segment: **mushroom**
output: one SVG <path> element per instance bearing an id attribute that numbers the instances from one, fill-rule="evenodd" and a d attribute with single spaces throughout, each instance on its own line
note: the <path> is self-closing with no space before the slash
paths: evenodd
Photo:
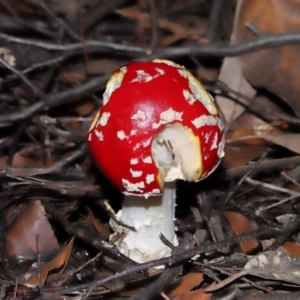
<path id="1" fill-rule="evenodd" d="M 213 99 L 195 77 L 183 67 L 169 60 L 155 59 L 150 62 L 131 62 L 114 72 L 108 82 L 103 97 L 103 104 L 92 123 L 87 135 L 87 142 L 91 155 L 98 166 L 117 188 L 125 194 L 123 205 L 116 215 L 116 219 L 121 222 L 110 221 L 114 233 L 111 238 L 119 251 L 133 260 L 140 263 L 168 256 L 172 253 L 170 248 L 161 241 L 160 237 L 162 233 L 175 247 L 178 243 L 174 225 L 175 213 L 176 179 L 182 179 L 188 181 L 198 181 L 206 177 L 215 170 L 224 154 L 223 150 L 224 144 L 222 119 L 219 111 Z"/>

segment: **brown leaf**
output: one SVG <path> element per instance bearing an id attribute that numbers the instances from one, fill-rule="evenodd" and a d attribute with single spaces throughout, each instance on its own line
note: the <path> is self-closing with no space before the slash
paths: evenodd
<path id="1" fill-rule="evenodd" d="M 64 84 L 76 84 L 85 82 L 87 79 L 87 78 L 86 74 L 82 73 L 74 72 L 69 72 L 63 71 L 59 76 L 60 80 L 61 79 Z"/>
<path id="2" fill-rule="evenodd" d="M 60 78 L 66 83 L 73 83 L 78 84 L 78 82 L 84 82 L 88 79 L 87 74 L 91 76 L 97 76 L 103 74 L 111 73 L 120 67 L 120 64 L 117 64 L 114 60 L 110 59 L 89 59 L 85 64 L 84 62 L 73 64 L 66 66 L 60 74 Z"/>
<path id="3" fill-rule="evenodd" d="M 18 152 L 14 154 L 12 162 L 12 166 L 17 167 L 40 167 L 42 166 L 42 162 L 41 161 L 37 161 L 33 159 L 24 156 L 20 153 Z M 8 167 L 6 162 L 7 160 L 7 156 L 2 156 L 0 159 L 0 165 L 2 168 L 6 168 Z"/>
<path id="4" fill-rule="evenodd" d="M 243 215 L 233 212 L 227 211 L 223 213 L 230 224 L 235 234 L 238 235 L 245 232 L 249 232 L 254 230 L 255 228 L 247 218 L 246 219 Z M 248 253 L 259 247 L 259 243 L 255 238 L 251 238 L 253 239 L 246 240 L 239 243 L 240 248 L 243 253 Z"/>
<path id="5" fill-rule="evenodd" d="M 9 255 L 18 259 L 26 260 L 35 259 L 37 256 L 37 242 L 38 244 L 38 249 L 42 259 L 53 257 L 60 250 L 50 224 L 45 216 L 45 211 L 40 200 L 30 202 L 26 205 L 18 217 L 9 227 L 7 234 L 6 250 Z"/>
<path id="6" fill-rule="evenodd" d="M 300 257 L 300 245 L 293 242 L 286 241 L 288 242 L 285 242 L 282 246 L 289 254 L 297 257 Z"/>
<path id="7" fill-rule="evenodd" d="M 228 146 L 225 150 L 225 156 L 222 160 L 221 165 L 223 168 L 228 169 L 240 167 L 245 165 L 250 161 L 258 157 L 264 153 L 266 149 L 266 146 L 252 145 L 241 145 L 237 147 L 232 147 Z"/>
<path id="8" fill-rule="evenodd" d="M 299 117 L 300 115 L 300 104 L 299 97 L 300 89 L 298 80 L 300 64 L 299 57 L 300 46 L 296 45 L 287 46 L 257 51 L 246 55 L 239 56 L 239 60 L 245 77 L 252 85 L 266 88 L 286 101 L 294 110 Z M 268 0 L 239 0 L 236 12 L 236 19 L 234 33 L 238 44 L 253 40 L 257 36 L 244 26 L 249 22 L 264 33 L 277 33 L 298 32 L 300 29 L 300 21 L 299 17 L 300 11 L 299 1 L 295 0 L 276 1 Z"/>
<path id="9" fill-rule="evenodd" d="M 47 281 L 51 282 L 58 279 L 60 277 L 64 270 L 67 264 L 71 254 L 73 247 L 74 238 L 72 238 L 68 245 L 50 261 L 45 265 L 41 268 L 40 273 L 41 283 L 42 287 L 45 283 Z M 38 274 L 36 273 L 27 280 L 26 284 L 30 286 L 36 286 L 38 282 Z M 55 272 L 50 275 L 49 274 L 50 270 L 54 270 L 57 272 Z"/>
<path id="10" fill-rule="evenodd" d="M 90 224 L 94 226 L 98 233 L 99 232 L 101 235 L 101 236 L 107 239 L 109 239 L 109 237 L 111 233 L 108 227 L 99 220 L 95 218 L 92 212 L 89 208 L 87 208 L 88 212 L 89 212 L 87 218 L 86 216 L 86 221 Z"/>
<path id="11" fill-rule="evenodd" d="M 263 154 L 270 145 L 272 145 L 272 141 L 264 137 L 284 134 L 279 129 L 272 124 L 268 123 L 254 115 L 246 112 L 245 112 L 230 125 L 230 130 L 226 136 L 226 143 L 225 156 L 222 160 L 222 166 L 226 168 L 233 168 L 242 166 Z M 267 107 L 277 111 L 280 109 L 275 105 L 266 97 L 256 97 L 255 100 Z"/>
<path id="12" fill-rule="evenodd" d="M 241 151 L 240 147 L 243 147 L 251 145 L 256 147 L 259 146 L 264 146 L 264 151 L 268 145 L 274 144 L 279 145 L 296 153 L 300 155 L 300 134 L 294 133 L 286 133 L 274 126 L 263 121 L 252 114 L 244 113 L 241 117 L 236 120 L 236 122 L 232 125 L 231 130 L 226 137 L 227 148 L 233 148 L 236 152 Z M 256 148 L 249 147 L 248 151 L 244 151 L 243 155 L 251 157 L 251 152 Z M 228 155 L 224 157 L 224 161 L 233 159 Z M 254 156 L 251 158 L 256 158 Z"/>
<path id="13" fill-rule="evenodd" d="M 184 294 L 188 292 L 200 284 L 203 280 L 204 274 L 200 272 L 197 272 L 193 271 L 185 275 L 180 278 L 180 284 L 175 288 L 171 290 L 171 291 L 167 294 L 171 296 Z"/>
<path id="14" fill-rule="evenodd" d="M 202 290 L 192 291 L 194 292 L 189 292 L 185 294 L 176 296 L 173 300 L 210 300 L 212 295 L 207 293 L 204 290 L 200 289 Z"/>
<path id="15" fill-rule="evenodd" d="M 191 28 L 191 15 L 188 15 L 189 22 L 186 22 L 184 16 L 181 16 L 181 18 L 174 20 L 169 20 L 165 18 L 159 17 L 157 21 L 158 27 L 164 31 L 171 32 L 167 35 L 161 35 L 160 40 L 160 44 L 165 46 L 173 43 L 181 39 L 185 39 L 189 38 L 195 40 L 204 40 L 202 36 L 205 30 L 202 28 L 197 27 Z M 132 6 L 117 10 L 116 12 L 125 17 L 131 20 L 134 20 L 138 22 L 137 31 L 137 35 L 143 38 L 148 35 L 144 32 L 151 27 L 151 15 L 147 12 L 140 11 L 136 6 Z M 204 22 L 200 23 L 205 26 Z"/>
<path id="16" fill-rule="evenodd" d="M 86 116 L 90 114 L 95 108 L 95 107 L 91 102 L 87 102 L 85 103 L 81 103 L 74 108 L 74 109 L 79 116 Z"/>
<path id="17" fill-rule="evenodd" d="M 291 133 L 289 134 L 285 133 L 287 134 L 273 135 L 264 135 L 261 137 L 268 141 L 272 142 L 275 144 L 279 145 L 292 151 L 298 154 L 300 154 L 300 134 L 293 134 Z"/>
<path id="18" fill-rule="evenodd" d="M 185 294 L 189 292 L 192 289 L 199 285 L 203 280 L 204 275 L 200 272 L 191 272 L 179 278 L 180 282 L 175 288 L 171 288 L 167 294 L 169 296 L 173 296 Z M 144 290 L 145 288 L 145 284 L 142 286 L 138 287 L 124 291 L 120 292 L 119 295 L 126 297 L 134 295 Z M 157 275 L 157 269 L 156 272 L 151 276 L 150 277 Z M 161 270 L 158 271 L 161 272 Z"/>

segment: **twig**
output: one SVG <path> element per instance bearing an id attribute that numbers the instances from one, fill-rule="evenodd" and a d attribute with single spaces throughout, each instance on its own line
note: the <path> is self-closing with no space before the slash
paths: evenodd
<path id="1" fill-rule="evenodd" d="M 151 26 L 151 33 L 152 33 L 151 37 L 151 41 L 149 49 L 147 49 L 145 53 L 148 55 L 151 55 L 154 51 L 157 46 L 159 39 L 159 32 L 157 11 L 156 6 L 154 0 L 147 0 L 148 5 L 150 8 Z"/>
<path id="2" fill-rule="evenodd" d="M 75 33 L 64 21 L 57 17 L 57 15 L 53 13 L 53 11 L 48 7 L 44 1 L 41 1 L 43 2 L 39 5 L 55 20 L 56 20 L 57 23 L 64 28 L 64 29 L 68 34 L 70 37 L 77 41 L 80 41 L 81 43 L 81 39 L 80 36 Z"/>
<path id="3" fill-rule="evenodd" d="M 108 14 L 112 12 L 119 7 L 128 1 L 129 0 L 111 0 L 109 1 L 101 1 L 94 5 L 87 11 L 85 13 L 83 16 L 84 21 L 82 25 L 82 31 L 85 32 L 89 29 L 95 25 Z M 75 32 L 79 32 L 79 23 L 77 19 L 71 26 Z"/>
<path id="4" fill-rule="evenodd" d="M 170 266 L 174 264 L 191 258 L 199 254 L 205 253 L 209 253 L 223 247 L 230 247 L 242 241 L 252 238 L 257 238 L 261 236 L 268 236 L 272 235 L 273 237 L 279 235 L 282 231 L 274 230 L 267 228 L 261 228 L 251 232 L 243 233 L 237 236 L 218 242 L 203 246 L 199 246 L 194 248 L 190 250 L 186 250 L 179 254 L 173 255 L 169 257 L 161 259 L 146 263 L 138 264 L 118 273 L 99 280 L 92 282 L 93 286 L 99 286 L 104 284 L 124 277 L 134 273 L 143 271 L 149 268 L 161 265 L 166 265 Z M 52 293 L 48 297 L 47 293 L 43 293 L 39 299 L 44 299 L 42 300 L 50 299 L 49 297 L 59 296 L 60 295 L 88 288 L 92 285 L 88 283 L 84 284 L 77 285 L 73 287 L 68 287 Z"/>
<path id="5" fill-rule="evenodd" d="M 90 40 L 85 40 L 85 45 L 88 51 L 92 50 L 105 51 L 113 51 L 117 54 L 137 55 L 140 54 L 142 59 L 150 60 L 156 57 L 166 58 L 164 57 L 173 58 L 187 56 L 198 56 L 221 57 L 231 57 L 244 54 L 249 53 L 268 48 L 273 48 L 300 43 L 300 33 L 284 33 L 282 34 L 265 34 L 261 37 L 258 37 L 248 42 L 237 45 L 220 44 L 195 44 L 187 46 L 176 46 L 171 47 L 157 48 L 152 55 L 145 57 L 143 55 L 146 50 L 144 47 L 133 46 L 109 42 Z M 2 33 L 0 33 L 0 37 L 5 41 L 34 46 L 51 51 L 77 51 L 82 49 L 82 43 L 67 44 L 63 45 L 34 41 L 16 37 Z"/>
<path id="6" fill-rule="evenodd" d="M 255 35 L 261 37 L 263 36 L 263 33 L 253 24 L 249 22 L 248 21 L 245 25 L 245 27 Z"/>
<path id="7" fill-rule="evenodd" d="M 285 173 L 287 172 L 281 172 L 281 175 L 286 179 L 291 182 L 296 186 L 300 188 L 300 184 L 293 178 L 291 177 L 287 174 Z"/>
<path id="8" fill-rule="evenodd" d="M 249 53 L 268 48 L 273 48 L 280 47 L 285 45 L 298 44 L 300 43 L 300 33 L 285 33 L 283 34 L 265 34 L 261 37 L 258 37 L 248 42 L 236 45 L 220 44 L 194 44 L 189 46 L 171 47 L 159 48 L 148 58 L 160 57 L 165 58 L 163 57 L 173 58 L 185 56 L 198 56 L 221 57 L 233 57 L 235 56 Z"/>
<path id="9" fill-rule="evenodd" d="M 27 177 L 30 176 L 44 175 L 47 174 L 58 175 L 70 164 L 77 160 L 83 156 L 87 153 L 87 147 L 85 143 L 84 143 L 78 147 L 78 149 L 73 152 L 68 156 L 57 162 L 47 167 L 38 167 L 34 168 L 34 167 L 31 168 L 11 167 L 7 170 L 5 170 L 6 175 L 11 175 L 20 177 L 25 176 Z"/>
<path id="10" fill-rule="evenodd" d="M 36 241 L 36 245 L 37 261 L 37 284 L 38 288 L 41 288 L 42 287 L 41 276 L 41 255 L 39 249 L 39 236 L 38 233 L 35 237 Z"/>
<path id="11" fill-rule="evenodd" d="M 252 171 L 256 169 L 257 167 L 268 154 L 270 152 L 269 148 L 268 150 L 264 152 L 261 156 L 248 170 L 242 177 L 236 185 L 228 191 L 224 201 L 224 203 L 227 203 L 230 199 L 233 194 L 241 185 L 247 178 L 252 172 Z"/>
<path id="12" fill-rule="evenodd" d="M 55 284 L 55 286 L 60 286 L 64 283 L 72 276 L 84 269 L 87 266 L 98 259 L 102 254 L 101 250 L 96 256 L 92 258 L 76 269 L 72 271 L 70 271 L 66 274 L 64 279 L 62 279 Z"/>
<path id="13" fill-rule="evenodd" d="M 254 98 L 250 98 L 241 93 L 237 92 L 232 89 L 224 82 L 217 79 L 217 85 L 220 89 L 228 94 L 228 96 L 234 96 L 234 100 L 238 102 L 242 105 L 246 105 L 244 103 L 240 103 L 239 99 L 242 99 L 246 101 L 251 105 L 252 105 L 259 109 L 254 110 L 251 106 L 247 106 L 247 109 L 261 115 L 261 112 L 266 112 L 264 113 L 270 114 L 277 117 L 282 120 L 287 122 L 291 124 L 300 125 L 300 118 L 290 116 L 282 112 L 278 111 L 275 110 L 260 103 Z"/>
<path id="14" fill-rule="evenodd" d="M 220 80 L 214 75 L 213 75 L 204 68 L 195 57 L 191 57 L 192 61 L 208 75 L 211 79 L 215 81 L 218 88 L 228 96 L 243 106 L 246 104 L 239 100 L 244 100 L 250 105 L 246 106 L 247 110 L 251 112 L 256 114 L 266 120 L 266 116 L 262 114 L 264 113 L 274 116 L 290 124 L 300 125 L 300 118 L 291 116 L 283 112 L 272 109 L 266 106 L 261 103 L 255 98 L 251 98 L 239 92 L 232 89 L 224 82 Z M 213 88 L 212 92 L 217 94 L 216 88 Z M 245 139 L 253 138 L 258 136 L 249 136 Z M 233 141 L 236 139 L 232 139 L 229 141 Z M 270 117 L 267 118 L 270 119 Z"/>
<path id="15" fill-rule="evenodd" d="M 15 68 L 9 65 L 5 60 L 0 57 L 0 64 L 2 64 L 8 69 L 19 77 L 34 93 L 38 96 L 44 99 L 48 99 L 48 96 L 45 94 L 31 83 L 22 73 Z"/>
<path id="16" fill-rule="evenodd" d="M 274 251 L 291 237 L 293 233 L 297 232 L 299 229 L 300 222 L 299 215 L 296 215 L 291 217 L 286 227 L 282 230 L 282 234 L 278 235 L 270 246 L 265 249 L 265 251 Z"/>
<path id="17" fill-rule="evenodd" d="M 10 126 L 16 122 L 27 119 L 31 117 L 38 112 L 43 110 L 47 110 L 76 101 L 78 96 L 80 95 L 98 90 L 104 87 L 105 82 L 108 80 L 109 76 L 107 75 L 103 75 L 92 80 L 80 86 L 75 87 L 72 89 L 55 94 L 51 94 L 47 97 L 50 99 L 44 99 L 20 111 L 15 112 L 10 114 L 0 115 L 0 128 Z"/>
<path id="18" fill-rule="evenodd" d="M 17 13 L 11 5 L 5 0 L 1 0 L 0 3 L 12 16 L 12 20 L 16 23 L 18 23 L 22 25 L 23 27 L 25 26 L 30 29 L 34 30 L 36 32 L 41 33 L 48 36 L 53 37 L 55 36 L 55 32 L 50 31 L 46 29 L 40 24 L 34 25 L 20 18 Z"/>
<path id="19" fill-rule="evenodd" d="M 106 253 L 107 253 L 116 258 L 118 258 L 124 262 L 130 264 L 134 266 L 136 264 L 127 257 L 118 252 L 116 248 L 112 247 L 106 245 L 105 240 L 97 231 L 83 223 L 79 222 L 73 223 L 69 222 L 65 215 L 58 210 L 52 205 L 49 203 L 43 202 L 43 207 L 44 205 L 46 211 L 52 215 L 59 223 L 61 223 L 66 231 L 70 236 L 74 236 L 97 249 Z"/>
<path id="20" fill-rule="evenodd" d="M 26 129 L 29 123 L 30 122 L 26 121 L 19 124 L 19 125 L 15 132 L 12 135 L 12 141 L 10 145 L 9 146 L 9 150 L 7 158 L 6 163 L 8 166 L 11 166 L 15 152 L 21 136 Z"/>
<path id="21" fill-rule="evenodd" d="M 280 170 L 293 168 L 298 165 L 300 165 L 300 156 L 297 156 L 293 157 L 278 159 L 266 161 L 257 166 L 255 170 L 256 172 L 260 172 L 268 170 L 268 171 L 273 170 Z M 251 166 L 243 166 L 241 167 L 233 168 L 226 171 L 226 175 L 228 179 L 234 179 L 244 175 L 247 171 L 253 167 Z"/>
<path id="22" fill-rule="evenodd" d="M 220 0 L 214 0 L 212 6 L 212 8 L 210 12 L 208 23 L 207 36 L 209 41 L 212 42 L 215 40 L 217 32 L 219 25 L 221 19 L 220 16 L 222 12 L 222 8 L 224 4 L 224 1 Z"/>
<path id="23" fill-rule="evenodd" d="M 197 262 L 193 262 L 193 264 L 200 266 L 204 268 L 207 268 L 218 271 L 219 272 L 222 274 L 228 275 L 232 275 L 232 273 L 228 271 L 221 267 L 215 266 L 209 264 L 205 264 L 195 261 Z M 274 293 L 274 291 L 268 288 L 266 288 L 249 279 L 245 277 L 242 277 L 241 280 L 260 290 L 264 291 L 268 293 Z"/>
<path id="24" fill-rule="evenodd" d="M 29 67 L 21 71 L 22 74 L 25 74 L 33 71 L 39 68 L 43 68 L 43 67 L 52 65 L 53 64 L 58 64 L 56 63 L 61 62 L 67 57 L 63 56 L 59 56 L 52 59 L 47 60 L 39 63 L 33 64 Z M 8 78 L 10 78 L 9 76 Z"/>
<path id="25" fill-rule="evenodd" d="M 0 32 L 0 38 L 7 41 L 25 45 L 28 45 L 48 50 L 49 51 L 73 51 L 77 50 L 82 51 L 83 43 L 78 43 L 68 44 L 62 45 L 49 43 L 34 41 L 8 35 Z M 99 51 L 104 50 L 108 51 L 106 50 L 121 52 L 131 53 L 135 55 L 144 53 L 145 49 L 140 47 L 134 46 L 125 45 L 109 42 L 100 41 L 92 40 L 85 41 L 85 45 L 89 50 L 93 50 L 98 49 Z"/>
<path id="26" fill-rule="evenodd" d="M 289 197 L 288 197 L 277 202 L 273 204 L 263 207 L 259 208 L 259 212 L 265 211 L 273 208 L 280 205 L 297 198 L 300 196 L 298 195 L 293 195 Z"/>
<path id="27" fill-rule="evenodd" d="M 300 197 L 300 192 L 293 191 L 289 189 L 284 188 L 271 184 L 267 183 L 252 179 L 248 177 L 244 179 L 246 180 L 245 181 L 250 184 L 255 186 L 262 187 L 275 191 L 276 191 L 289 194 L 289 195 L 296 196 Z"/>

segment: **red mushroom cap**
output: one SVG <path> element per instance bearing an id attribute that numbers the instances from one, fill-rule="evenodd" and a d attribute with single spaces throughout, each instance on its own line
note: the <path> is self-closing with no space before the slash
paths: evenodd
<path id="1" fill-rule="evenodd" d="M 156 59 L 151 62 L 132 62 L 114 72 L 106 87 L 103 97 L 104 104 L 98 112 L 87 134 L 87 142 L 92 157 L 102 171 L 123 193 L 144 196 L 161 194 L 164 180 L 166 180 L 161 168 L 156 165 L 155 150 L 153 153 L 153 141 L 158 138 L 160 133 L 168 127 L 176 127 L 181 128 L 189 135 L 188 139 L 193 145 L 199 155 L 193 166 L 196 175 L 179 177 L 188 180 L 197 181 L 209 175 L 218 165 L 223 154 L 224 143 L 222 121 L 220 114 L 212 98 L 194 76 L 183 67 L 167 60 Z"/>

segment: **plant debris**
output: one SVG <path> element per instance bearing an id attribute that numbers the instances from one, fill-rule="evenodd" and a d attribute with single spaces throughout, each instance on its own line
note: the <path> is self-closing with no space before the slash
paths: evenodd
<path id="1" fill-rule="evenodd" d="M 300 216 L 300 126 L 300 86 L 298 82 L 300 29 L 298 1 L 224 0 L 164 0 L 56 1 L 0 0 L 0 223 L 1 239 L 0 278 L 1 284 L 0 299 L 170 299 L 175 300 L 208 299 L 299 299 Z M 176 228 L 179 245 L 175 247 L 162 235 L 161 240 L 171 249 L 172 255 L 161 259 L 138 264 L 119 252 L 110 239 L 111 231 L 109 221 L 121 207 L 122 195 L 103 175 L 92 162 L 86 147 L 86 134 L 95 114 L 103 104 L 103 94 L 106 83 L 113 71 L 133 60 L 148 61 L 154 58 L 169 59 L 183 66 L 199 79 L 216 100 L 225 121 L 225 156 L 217 170 L 208 179 L 195 183 L 177 182 Z M 115 219 L 119 226 L 129 227 Z"/>

